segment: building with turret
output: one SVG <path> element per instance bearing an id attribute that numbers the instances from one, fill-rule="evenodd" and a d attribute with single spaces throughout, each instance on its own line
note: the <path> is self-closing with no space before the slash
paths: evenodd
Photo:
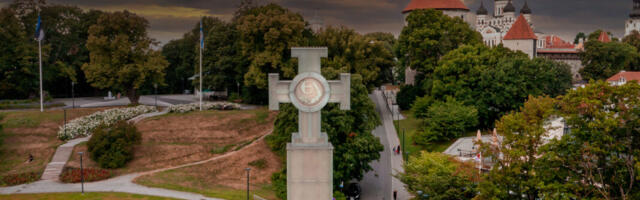
<path id="1" fill-rule="evenodd" d="M 633 31 L 640 31 L 640 0 L 633 0 L 633 9 L 629 16 L 630 18 L 626 21 L 625 32 L 625 36 L 629 35 Z"/>
<path id="2" fill-rule="evenodd" d="M 482 0 L 480 6 L 476 12 L 476 19 L 475 26 L 476 30 L 482 34 L 484 43 L 489 46 L 495 46 L 502 43 L 505 35 L 516 21 L 518 17 L 516 14 L 516 9 L 511 0 L 494 0 L 494 12 L 490 15 L 484 4 L 484 0 Z M 520 16 L 523 16 L 529 26 L 533 27 L 533 24 L 531 20 L 531 16 L 532 12 L 525 0 L 524 6 L 520 10 Z"/>

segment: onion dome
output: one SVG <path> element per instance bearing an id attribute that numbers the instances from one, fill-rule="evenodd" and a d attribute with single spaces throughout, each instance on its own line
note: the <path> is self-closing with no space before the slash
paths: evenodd
<path id="1" fill-rule="evenodd" d="M 640 16 L 640 0 L 634 0 L 633 5 L 633 11 L 631 12 L 630 17 L 635 18 L 639 18 Z"/>
<path id="2" fill-rule="evenodd" d="M 484 7 L 483 2 L 482 0 L 481 3 L 481 4 L 477 11 L 477 15 L 488 15 L 488 12 L 486 8 Z"/>
<path id="3" fill-rule="evenodd" d="M 522 14 L 531 14 L 531 10 L 528 6 L 528 4 L 526 0 L 525 3 L 523 7 L 520 12 Z"/>
<path id="4" fill-rule="evenodd" d="M 511 12 L 515 12 L 515 8 L 511 1 L 512 0 L 509 0 L 509 1 L 505 7 L 503 8 L 503 12 L 506 13 Z"/>

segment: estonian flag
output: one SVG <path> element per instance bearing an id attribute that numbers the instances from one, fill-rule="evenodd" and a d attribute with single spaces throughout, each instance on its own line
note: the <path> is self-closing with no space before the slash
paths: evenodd
<path id="1" fill-rule="evenodd" d="M 35 37 L 38 41 L 42 41 L 44 38 L 44 32 L 41 25 L 41 18 L 39 14 L 38 16 L 38 21 L 37 21 L 35 33 Z"/>
<path id="2" fill-rule="evenodd" d="M 204 47 L 204 36 L 202 23 L 202 19 L 201 18 L 200 25 L 200 46 L 202 50 Z"/>

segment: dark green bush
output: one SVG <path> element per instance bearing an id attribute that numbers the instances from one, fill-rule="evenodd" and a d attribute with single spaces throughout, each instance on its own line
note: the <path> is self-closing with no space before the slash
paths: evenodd
<path id="1" fill-rule="evenodd" d="M 418 97 L 424 96 L 426 94 L 425 93 L 421 87 L 410 85 L 403 85 L 405 86 L 401 86 L 400 90 L 397 94 L 397 103 L 402 110 L 409 110 L 416 99 Z"/>
<path id="2" fill-rule="evenodd" d="M 141 140 L 141 134 L 134 125 L 126 122 L 121 122 L 112 127 L 102 126 L 96 129 L 88 143 L 88 149 L 91 159 L 98 163 L 103 168 L 118 168 L 122 167 L 133 158 L 134 149 L 134 145 L 139 144 Z"/>
<path id="3" fill-rule="evenodd" d="M 426 145 L 432 142 L 444 141 L 457 138 L 478 124 L 478 113 L 475 107 L 471 106 L 466 106 L 452 98 L 448 98 L 446 102 L 436 101 L 429 107 L 423 125 L 422 130 L 415 135 L 414 141 L 418 144 Z"/>

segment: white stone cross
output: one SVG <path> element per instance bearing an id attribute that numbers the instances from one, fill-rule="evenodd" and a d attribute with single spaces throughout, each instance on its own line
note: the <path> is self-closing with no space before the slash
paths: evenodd
<path id="1" fill-rule="evenodd" d="M 298 70 L 299 74 L 291 81 L 287 80 L 279 80 L 279 74 L 269 74 L 269 110 L 279 110 L 279 103 L 292 103 L 299 111 L 299 133 L 294 133 L 292 139 L 292 143 L 305 143 L 307 144 L 328 143 L 328 138 L 325 133 L 321 133 L 321 115 L 320 110 L 328 103 L 340 103 L 340 110 L 350 110 L 350 74 L 346 73 L 340 73 L 340 80 L 328 81 L 321 75 L 321 57 L 328 57 L 328 51 L 326 47 L 295 47 L 291 49 L 291 56 L 298 59 Z"/>

